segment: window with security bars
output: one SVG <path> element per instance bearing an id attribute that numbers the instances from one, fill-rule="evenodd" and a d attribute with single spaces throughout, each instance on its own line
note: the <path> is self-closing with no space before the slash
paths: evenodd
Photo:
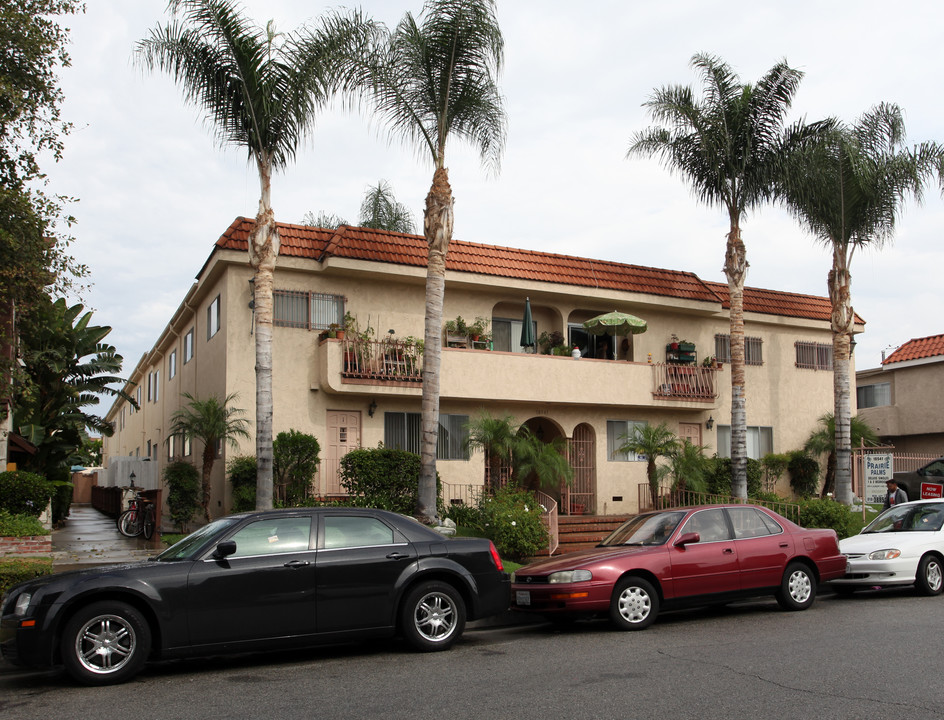
<path id="1" fill-rule="evenodd" d="M 891 401 L 890 382 L 861 386 L 857 388 L 857 405 L 860 409 L 865 408 L 885 406 L 891 405 Z"/>
<path id="2" fill-rule="evenodd" d="M 762 339 L 758 337 L 745 337 L 745 364 L 757 366 L 763 365 Z M 730 334 L 715 334 L 715 357 L 718 362 L 731 362 L 731 355 Z"/>
<path id="3" fill-rule="evenodd" d="M 421 438 L 421 413 L 384 412 L 384 447 L 402 450 L 419 454 Z M 469 460 L 465 442 L 468 435 L 467 427 L 469 420 L 469 415 L 456 415 L 440 414 L 437 445 L 437 460 Z"/>
<path id="4" fill-rule="evenodd" d="M 273 295 L 274 305 L 273 309 L 274 315 L 273 322 L 275 326 L 321 330 L 326 329 L 332 324 L 343 325 L 344 311 L 344 296 L 302 291 L 274 290 Z"/>
<path id="5" fill-rule="evenodd" d="M 796 357 L 796 367 L 805 369 L 824 370 L 833 371 L 832 344 L 819 343 L 804 341 L 795 341 Z"/>

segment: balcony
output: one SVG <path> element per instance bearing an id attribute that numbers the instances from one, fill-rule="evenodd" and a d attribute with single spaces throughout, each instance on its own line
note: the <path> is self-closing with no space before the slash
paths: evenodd
<path id="1" fill-rule="evenodd" d="M 718 370 L 710 367 L 669 365 L 454 348 L 442 348 L 441 398 L 478 401 L 497 399 L 524 403 L 651 407 L 703 410 L 716 407 L 718 394 Z M 340 394 L 420 395 L 423 358 L 421 354 L 397 341 L 360 341 L 346 339 L 322 341 L 317 350 L 313 387 Z"/>

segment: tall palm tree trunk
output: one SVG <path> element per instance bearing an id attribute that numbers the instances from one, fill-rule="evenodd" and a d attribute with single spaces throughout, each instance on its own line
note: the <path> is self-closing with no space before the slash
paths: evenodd
<path id="1" fill-rule="evenodd" d="M 851 504 L 853 497 L 851 463 L 851 429 L 850 354 L 854 314 L 851 304 L 851 276 L 846 247 L 844 243 L 835 243 L 833 249 L 833 266 L 828 275 L 829 294 L 832 307 L 831 324 L 833 335 L 835 446 L 836 461 L 835 478 L 836 499 L 845 504 Z"/>
<path id="2" fill-rule="evenodd" d="M 747 432 L 744 323 L 743 310 L 744 287 L 749 264 L 746 259 L 746 249 L 741 236 L 738 219 L 732 211 L 730 230 L 727 241 L 724 270 L 729 285 L 730 318 L 731 380 L 732 389 L 731 410 L 731 492 L 734 497 L 747 499 Z"/>
<path id="3" fill-rule="evenodd" d="M 272 368 L 273 286 L 280 241 L 270 200 L 272 160 L 266 155 L 261 155 L 257 160 L 261 189 L 259 209 L 249 236 L 250 264 L 254 271 L 254 292 L 256 403 L 256 447 L 257 469 L 256 508 L 260 510 L 271 509 L 273 505 L 273 480 L 272 415 L 273 411 Z"/>
<path id="4" fill-rule="evenodd" d="M 202 475 L 201 479 L 202 491 L 201 505 L 203 509 L 206 522 L 210 522 L 209 507 L 211 496 L 211 476 L 213 465 L 215 464 L 216 448 L 215 443 L 208 442 L 204 444 L 202 463 Z"/>
<path id="5" fill-rule="evenodd" d="M 417 516 L 428 525 L 437 521 L 436 451 L 439 426 L 439 407 L 442 342 L 442 325 L 446 264 L 446 257 L 453 230 L 453 199 L 446 169 L 440 165 L 435 171 L 432 186 L 427 196 L 424 217 L 424 230 L 429 249 L 426 292 L 422 410 L 421 463 L 418 493 Z"/>

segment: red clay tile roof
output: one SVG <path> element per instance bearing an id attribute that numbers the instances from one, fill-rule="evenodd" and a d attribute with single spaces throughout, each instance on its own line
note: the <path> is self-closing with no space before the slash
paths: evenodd
<path id="1" fill-rule="evenodd" d="M 716 303 L 728 307 L 728 289 L 726 284 L 703 281 L 692 273 L 504 247 L 485 245 L 453 240 L 447 258 L 447 270 L 493 276 L 618 290 Z M 420 267 L 426 267 L 427 247 L 424 237 L 349 226 L 329 230 L 300 225 L 278 223 L 281 244 L 280 255 L 311 258 L 320 261 L 330 256 Z M 829 321 L 830 307 L 828 298 L 751 288 L 745 288 L 745 311 Z M 236 219 L 216 243 L 216 248 L 246 251 L 252 220 L 240 217 Z"/>
<path id="2" fill-rule="evenodd" d="M 883 361 L 883 365 L 894 363 L 940 356 L 944 356 L 944 334 L 940 334 L 923 338 L 911 339 L 896 350 Z"/>
<path id="3" fill-rule="evenodd" d="M 746 287 L 744 294 L 744 311 L 830 321 L 831 317 L 831 307 L 829 299 L 825 297 L 798 294 L 757 288 Z M 706 285 L 717 293 L 722 299 L 723 307 L 730 308 L 727 284 L 707 281 Z M 856 313 L 856 323 L 865 324 L 864 320 Z"/>

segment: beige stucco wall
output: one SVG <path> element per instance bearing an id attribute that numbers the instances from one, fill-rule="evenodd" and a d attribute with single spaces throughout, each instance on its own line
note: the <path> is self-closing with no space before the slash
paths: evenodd
<path id="1" fill-rule="evenodd" d="M 730 424 L 730 365 L 716 373 L 717 399 L 702 402 L 653 398 L 653 363 L 662 363 L 672 335 L 695 343 L 698 360 L 714 354 L 714 335 L 729 333 L 726 311 L 719 304 L 453 273 L 448 276 L 443 318 L 519 317 L 528 296 L 539 334 L 616 309 L 647 319 L 649 331 L 633 338 L 635 363 L 470 350 L 443 350 L 441 413 L 474 415 L 484 407 L 494 414 L 510 414 L 520 422 L 544 417 L 569 438 L 579 423 L 590 424 L 596 439 L 597 512 L 626 513 L 637 509 L 638 486 L 645 483 L 645 462 L 613 462 L 606 447 L 606 420 L 666 422 L 677 431 L 681 422 L 700 425 L 703 444 L 715 451 L 718 425 Z M 255 409 L 254 341 L 248 279 L 252 276 L 242 253 L 217 251 L 156 344 L 135 370 L 134 381 L 146 383 L 147 373 L 161 368 L 160 402 L 147 404 L 106 441 L 106 457 L 144 453 L 147 439 L 162 445 L 157 457 L 162 469 L 168 460 L 164 441 L 172 413 L 182 406 L 182 391 L 202 396 L 236 393 L 253 435 Z M 328 410 L 358 412 L 361 419 L 361 446 L 372 447 L 383 441 L 384 412 L 420 412 L 420 388 L 347 382 L 343 377 L 340 342 L 319 340 L 317 331 L 276 327 L 273 336 L 274 433 L 294 429 L 314 434 L 324 446 Z M 828 323 L 747 313 L 745 334 L 763 338 L 763 366 L 747 368 L 747 424 L 772 427 L 776 453 L 798 448 L 813 429 L 818 417 L 832 408 L 832 373 L 795 368 L 795 340 L 830 343 Z M 332 259 L 327 265 L 287 257 L 276 270 L 275 288 L 344 295 L 346 309 L 382 337 L 392 328 L 396 337 L 423 336 L 425 273 L 420 269 Z M 214 469 L 212 515 L 224 514 L 231 505 L 224 469 L 226 460 L 238 454 L 255 454 L 254 436 L 226 450 Z M 466 461 L 438 461 L 437 466 L 444 483 L 481 483 L 485 461 L 479 452 Z M 220 334 L 207 341 L 206 308 L 218 293 L 222 302 Z M 195 327 L 195 358 L 183 365 L 183 334 Z M 178 354 L 178 376 L 168 380 L 167 357 L 175 347 Z M 115 404 L 108 418 L 119 418 L 122 403 Z M 202 448 L 194 447 L 192 460 L 198 465 Z M 373 418 L 367 412 L 372 401 L 378 406 Z M 704 427 L 709 417 L 715 422 L 712 431 Z"/>

